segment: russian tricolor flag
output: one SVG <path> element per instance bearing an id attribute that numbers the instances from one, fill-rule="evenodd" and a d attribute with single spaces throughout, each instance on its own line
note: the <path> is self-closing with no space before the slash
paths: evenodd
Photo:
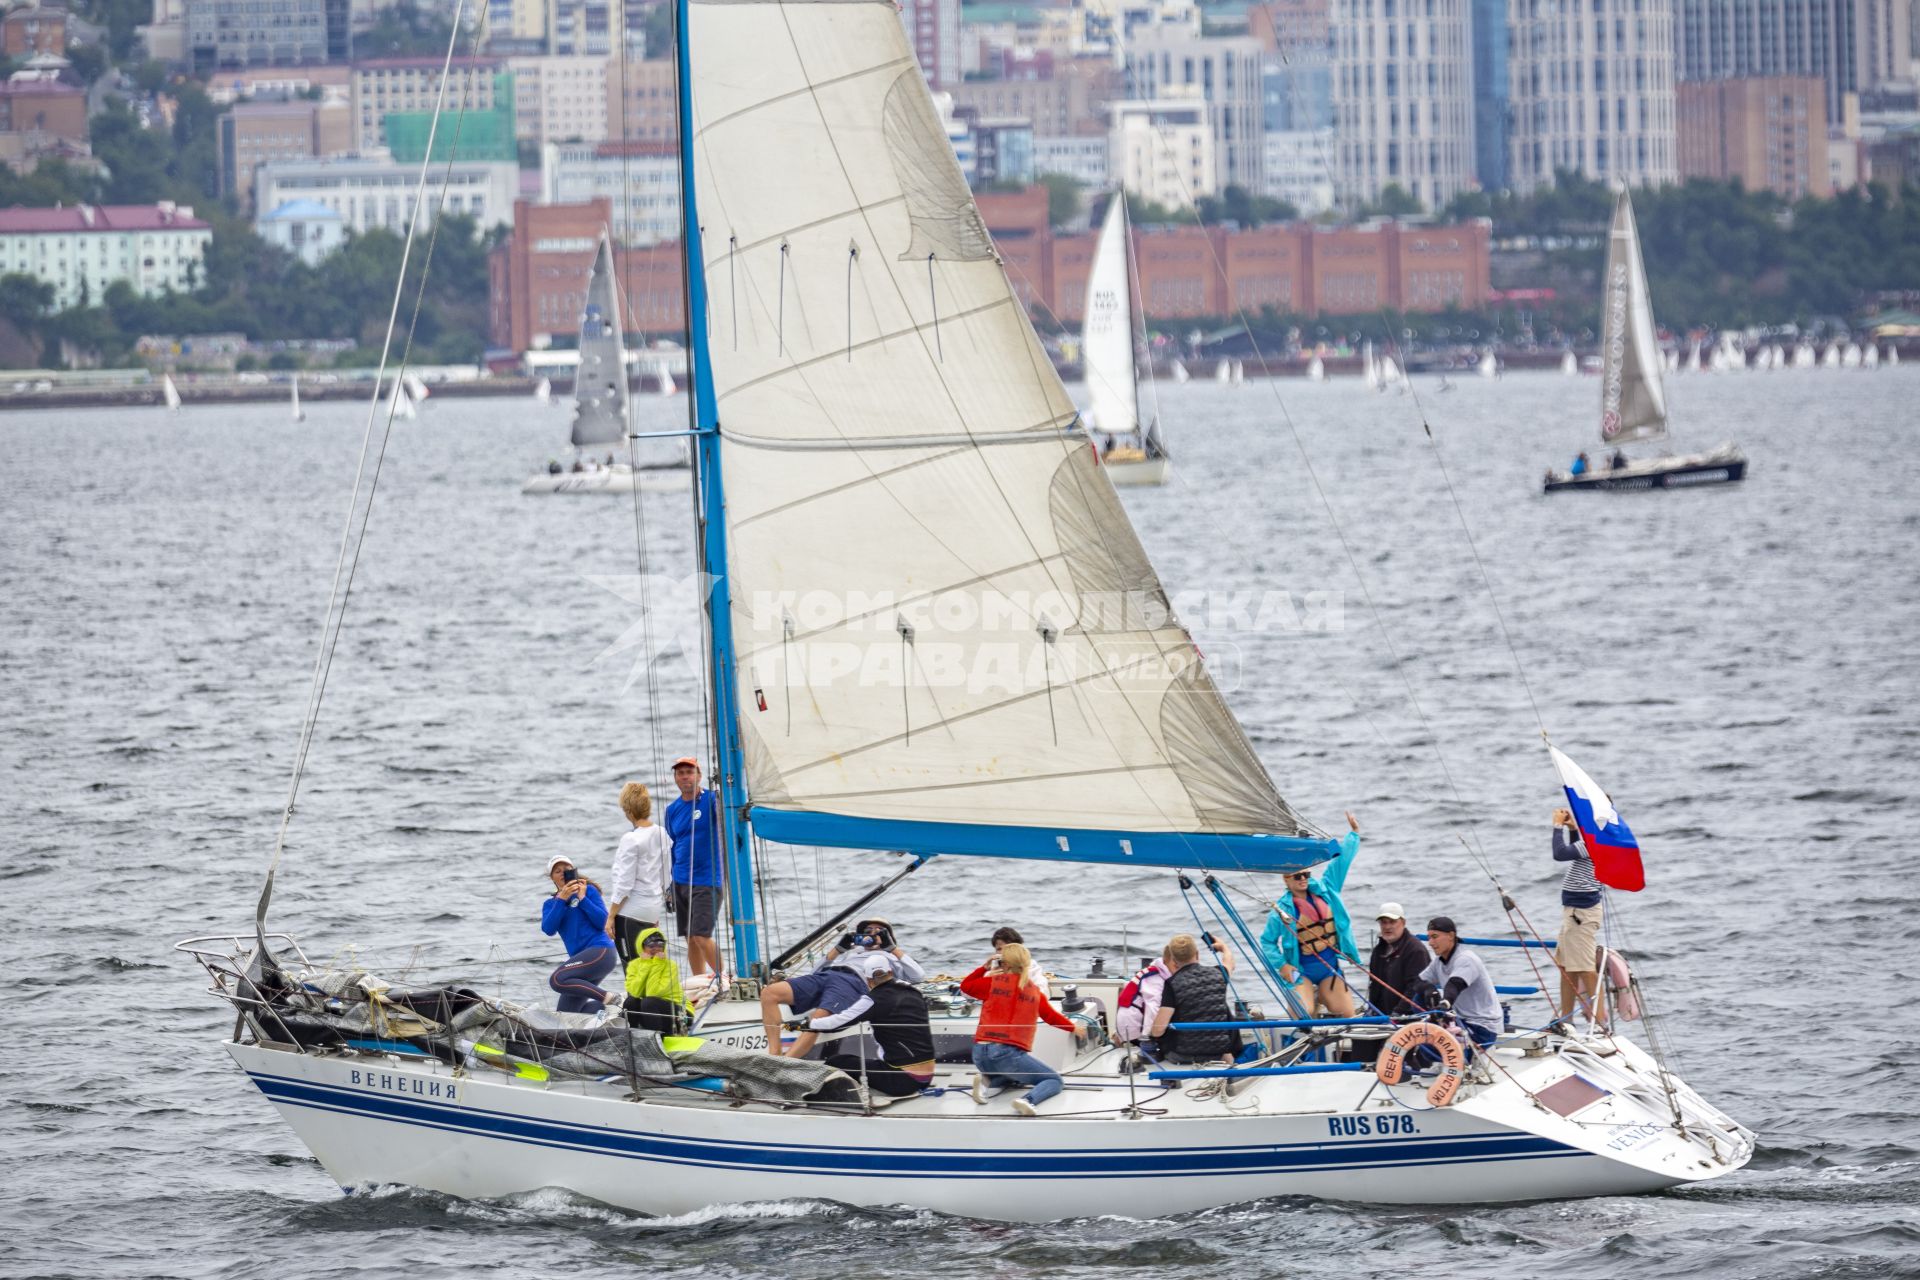
<path id="1" fill-rule="evenodd" d="M 1552 760 L 1558 772 L 1597 879 L 1606 886 L 1626 891 L 1640 891 L 1645 883 L 1640 850 L 1635 838 L 1606 795 L 1591 778 L 1563 753 L 1549 744 Z"/>

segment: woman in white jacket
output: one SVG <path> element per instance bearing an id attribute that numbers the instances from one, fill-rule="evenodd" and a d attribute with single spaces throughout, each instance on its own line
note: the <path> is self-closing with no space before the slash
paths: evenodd
<path id="1" fill-rule="evenodd" d="M 671 845 L 664 828 L 651 822 L 652 802 L 648 788 L 637 782 L 628 782 L 619 793 L 619 804 L 632 829 L 621 837 L 613 860 L 609 898 L 608 928 L 623 967 L 639 956 L 638 939 L 646 932 L 659 926 L 666 916 L 666 898 L 671 875 Z"/>

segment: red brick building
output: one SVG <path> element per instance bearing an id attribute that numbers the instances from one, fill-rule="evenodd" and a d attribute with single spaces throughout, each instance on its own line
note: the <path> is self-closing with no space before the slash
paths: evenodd
<path id="1" fill-rule="evenodd" d="M 1264 308 L 1299 315 L 1365 314 L 1383 309 L 1411 311 L 1482 308 L 1489 302 L 1489 222 L 1478 220 L 1453 226 L 1380 221 L 1342 229 L 1296 223 L 1241 230 L 1192 226 L 1134 229 L 1134 249 L 1142 307 L 1151 322 L 1258 314 Z M 610 215 L 610 204 L 603 198 L 587 205 L 516 205 L 513 235 L 495 249 L 489 263 L 492 291 L 490 342 L 497 347 L 526 351 L 537 335 L 574 335 L 598 238 Z M 1016 293 L 1035 316 L 1071 326 L 1080 323 L 1096 234 L 1054 235 L 1048 223 L 1046 189 L 1035 186 L 1018 193 L 981 193 L 976 200 Z M 630 300 L 628 330 L 667 334 L 683 326 L 678 243 L 666 243 L 618 252 L 621 283 Z"/>
<path id="2" fill-rule="evenodd" d="M 37 55 L 65 56 L 67 41 L 67 12 L 58 4 L 42 3 L 22 6 L 11 10 L 0 23 L 0 53 L 9 58 L 24 60 Z"/>
<path id="3" fill-rule="evenodd" d="M 489 259 L 490 302 L 489 341 L 492 346 L 523 352 L 533 346 L 535 338 L 575 337 L 600 236 L 611 220 L 611 203 L 603 198 L 580 205 L 536 205 L 524 200 L 516 203 L 512 235 L 495 247 Z M 629 332 L 670 333 L 684 328 L 679 243 L 671 242 L 646 247 L 616 249 L 615 266 L 626 309 L 625 327 Z"/>

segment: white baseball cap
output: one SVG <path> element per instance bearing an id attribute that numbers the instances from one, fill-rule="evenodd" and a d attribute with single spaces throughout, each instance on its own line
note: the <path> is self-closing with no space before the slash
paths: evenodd
<path id="1" fill-rule="evenodd" d="M 1405 920 L 1405 915 L 1402 905 L 1396 902 L 1386 902 L 1381 905 L 1376 914 L 1376 919 L 1386 919 Z"/>
<path id="2" fill-rule="evenodd" d="M 562 853 L 553 855 L 547 862 L 546 871 L 549 876 L 555 868 L 563 865 L 572 866 L 574 861 L 568 856 Z"/>

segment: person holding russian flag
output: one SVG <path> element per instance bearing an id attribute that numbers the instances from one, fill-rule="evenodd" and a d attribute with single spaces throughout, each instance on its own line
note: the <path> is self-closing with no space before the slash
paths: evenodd
<path id="1" fill-rule="evenodd" d="M 1645 879 L 1638 842 L 1606 793 L 1565 754 L 1549 744 L 1550 756 L 1563 785 L 1568 804 L 1554 814 L 1553 855 L 1556 861 L 1571 863 L 1562 884 L 1563 921 L 1556 947 L 1556 961 L 1561 970 L 1561 1015 L 1572 1016 L 1577 1004 L 1585 1007 L 1598 991 L 1598 936 L 1603 917 L 1602 886 L 1633 893 L 1645 887 Z"/>

